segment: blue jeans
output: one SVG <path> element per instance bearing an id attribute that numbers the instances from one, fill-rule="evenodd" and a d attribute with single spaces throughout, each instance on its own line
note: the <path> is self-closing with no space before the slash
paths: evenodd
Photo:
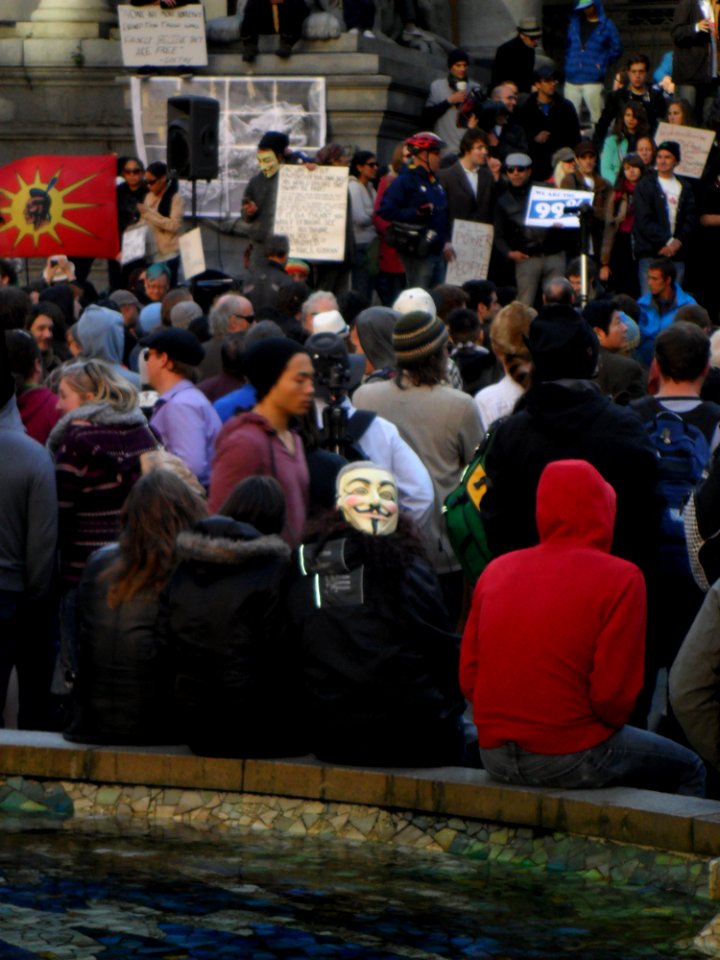
<path id="1" fill-rule="evenodd" d="M 589 749 L 575 753 L 555 755 L 536 754 L 523 750 L 511 741 L 498 748 L 480 750 L 483 765 L 492 778 L 502 782 L 526 786 L 583 789 L 620 785 L 696 797 L 705 797 L 705 768 L 701 759 L 692 751 L 654 733 L 626 725 L 608 739 Z"/>
<path id="2" fill-rule="evenodd" d="M 647 280 L 648 268 L 653 259 L 657 258 L 646 257 L 642 258 L 638 261 L 638 277 L 640 285 L 640 291 L 642 297 L 649 292 Z M 685 266 L 684 262 L 680 261 L 673 261 L 676 269 L 676 283 L 681 286 L 684 278 Z"/>
<path id="3" fill-rule="evenodd" d="M 401 254 L 401 258 L 405 271 L 405 279 L 407 288 L 421 288 L 428 291 L 435 286 L 444 282 L 446 270 L 446 264 L 442 254 L 429 255 L 424 258 L 411 257 Z"/>

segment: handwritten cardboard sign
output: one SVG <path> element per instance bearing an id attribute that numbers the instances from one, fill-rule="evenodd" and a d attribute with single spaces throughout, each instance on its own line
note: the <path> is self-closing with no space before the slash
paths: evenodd
<path id="1" fill-rule="evenodd" d="M 447 265 L 446 283 L 460 286 L 468 280 L 486 279 L 492 250 L 494 230 L 492 225 L 456 219 L 453 224 L 452 243 L 456 258 Z"/>
<path id="2" fill-rule="evenodd" d="M 286 165 L 280 168 L 274 228 L 274 233 L 287 235 L 290 242 L 290 255 L 307 260 L 328 261 L 343 261 L 345 254 L 345 238 L 348 196 L 348 168 L 319 166 L 311 171 L 304 166 Z"/>
<path id="3" fill-rule="evenodd" d="M 676 167 L 674 172 L 679 175 L 694 178 L 700 178 L 715 137 L 714 131 L 668 123 L 663 121 L 658 126 L 655 136 L 655 141 L 658 145 L 663 141 L 675 141 L 680 145 L 681 155 L 681 161 Z"/>
<path id="4" fill-rule="evenodd" d="M 179 246 L 181 257 L 183 273 L 186 280 L 206 271 L 206 266 L 200 228 L 196 227 L 179 237 Z"/>
<path id="5" fill-rule="evenodd" d="M 174 9 L 162 9 L 156 6 L 136 7 L 125 5 L 118 6 L 123 63 L 127 67 L 156 66 L 204 66 L 208 64 L 203 6 L 198 4 Z"/>

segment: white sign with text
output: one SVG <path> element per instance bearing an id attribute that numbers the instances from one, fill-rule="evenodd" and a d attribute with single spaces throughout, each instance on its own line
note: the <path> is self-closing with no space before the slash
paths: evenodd
<path id="1" fill-rule="evenodd" d="M 680 145 L 681 160 L 674 170 L 677 175 L 700 179 L 715 137 L 715 131 L 672 124 L 663 121 L 658 126 L 655 136 L 655 142 L 659 144 L 664 141 L 675 141 Z"/>
<path id="2" fill-rule="evenodd" d="M 551 227 L 559 225 L 572 228 L 579 228 L 579 221 L 577 215 L 567 212 L 568 210 L 578 208 L 582 203 L 593 203 L 593 193 L 588 191 L 581 191 L 533 185 L 531 189 L 525 222 L 526 226 L 539 227 Z"/>
<path id="3" fill-rule="evenodd" d="M 204 66 L 208 65 L 204 14 L 202 4 L 173 9 L 162 9 L 158 6 L 134 7 L 120 4 L 117 9 L 120 27 L 123 65 L 127 67 L 158 66 Z"/>
<path id="4" fill-rule="evenodd" d="M 460 286 L 468 280 L 486 279 L 492 250 L 494 231 L 493 225 L 456 219 L 453 224 L 452 245 L 456 257 L 448 264 L 445 283 Z"/>
<path id="5" fill-rule="evenodd" d="M 324 261 L 342 261 L 345 256 L 345 239 L 348 198 L 348 168 L 319 166 L 311 170 L 305 166 L 285 165 L 280 168 L 274 228 L 274 233 L 287 235 L 290 242 L 290 255 L 307 260 Z"/>

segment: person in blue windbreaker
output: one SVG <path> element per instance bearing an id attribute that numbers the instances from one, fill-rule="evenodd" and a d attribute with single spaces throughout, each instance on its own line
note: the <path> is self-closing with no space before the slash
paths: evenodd
<path id="1" fill-rule="evenodd" d="M 570 16 L 567 36 L 565 66 L 565 96 L 572 102 L 579 114 L 583 100 L 587 106 L 594 126 L 602 114 L 605 75 L 608 67 L 622 55 L 622 45 L 616 25 L 605 14 L 601 0 L 577 0 L 574 11 Z"/>

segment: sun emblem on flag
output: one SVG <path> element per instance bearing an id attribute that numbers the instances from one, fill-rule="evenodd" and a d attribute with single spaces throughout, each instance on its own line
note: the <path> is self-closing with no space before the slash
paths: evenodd
<path id="1" fill-rule="evenodd" d="M 34 179 L 29 183 L 17 172 L 18 187 L 15 192 L 0 186 L 0 234 L 13 230 L 19 231 L 13 246 L 18 246 L 25 237 L 29 237 L 37 248 L 42 237 L 48 235 L 60 244 L 61 239 L 57 232 L 58 227 L 63 226 L 88 236 L 95 236 L 92 232 L 69 218 L 73 210 L 84 209 L 103 205 L 100 203 L 72 202 L 71 195 L 98 175 L 92 174 L 63 188 L 57 187 L 62 170 L 62 166 L 46 182 L 42 180 L 39 169 L 35 170 Z"/>

